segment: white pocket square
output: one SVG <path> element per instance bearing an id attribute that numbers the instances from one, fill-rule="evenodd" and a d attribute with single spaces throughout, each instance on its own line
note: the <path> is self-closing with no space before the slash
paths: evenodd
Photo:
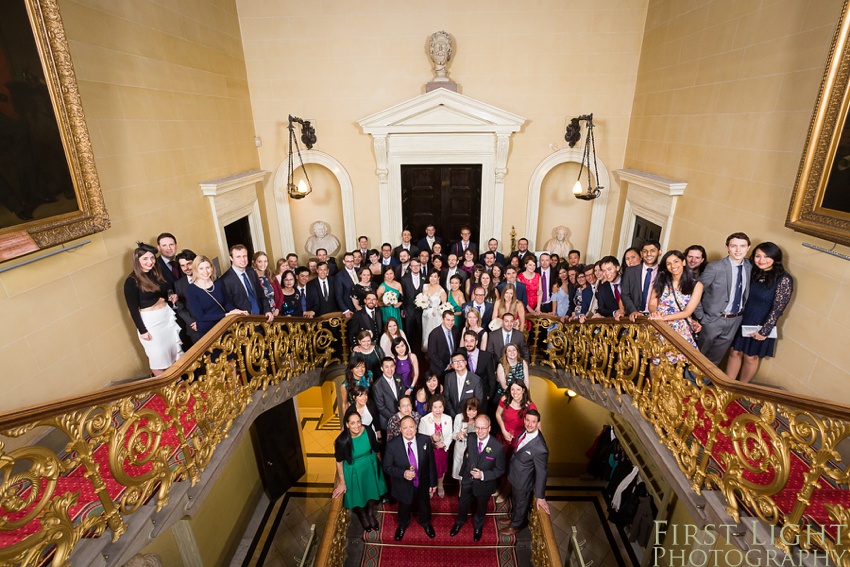
<path id="1" fill-rule="evenodd" d="M 473 393 L 473 391 L 474 390 L 470 389 L 465 392 L 466 393 Z"/>
<path id="2" fill-rule="evenodd" d="M 531 452 L 527 450 L 525 452 L 530 455 L 531 455 Z"/>

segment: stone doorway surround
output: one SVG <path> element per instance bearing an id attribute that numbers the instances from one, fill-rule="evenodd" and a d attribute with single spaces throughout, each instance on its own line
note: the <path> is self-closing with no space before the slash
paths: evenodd
<path id="1" fill-rule="evenodd" d="M 358 123 L 364 132 L 373 136 L 379 192 L 382 241 L 398 243 L 402 231 L 401 164 L 482 164 L 481 201 L 481 224 L 478 242 L 484 242 L 494 237 L 501 241 L 504 203 L 504 186 L 511 135 L 519 130 L 526 121 L 524 117 L 502 110 L 467 96 L 440 88 L 425 94 L 420 95 L 362 119 Z M 442 235 L 451 240 L 454 235 Z"/>
<path id="2" fill-rule="evenodd" d="M 622 169 L 614 171 L 626 195 L 626 201 L 622 219 L 617 257 L 621 257 L 630 245 L 637 217 L 641 217 L 661 226 L 660 244 L 663 251 L 667 250 L 678 197 L 682 196 L 687 186 L 687 182 L 671 180 L 661 176 L 634 169 Z"/>

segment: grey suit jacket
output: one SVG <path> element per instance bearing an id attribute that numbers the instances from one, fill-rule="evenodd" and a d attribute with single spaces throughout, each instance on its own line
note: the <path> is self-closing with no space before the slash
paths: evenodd
<path id="1" fill-rule="evenodd" d="M 642 311 L 642 307 L 646 302 L 646 298 L 643 298 L 643 282 L 641 279 L 643 268 L 643 263 L 636 266 L 627 267 L 622 276 L 620 285 L 621 297 L 626 315 L 636 312 Z M 658 264 L 652 269 L 657 270 Z"/>
<path id="2" fill-rule="evenodd" d="M 487 348 L 486 350 L 494 356 L 497 362 L 501 358 L 505 346 L 503 338 L 503 330 L 499 329 L 488 333 Z M 511 334 L 511 338 L 510 342 L 516 345 L 522 358 L 526 360 L 530 360 L 530 353 L 524 336 L 521 331 L 514 329 Z"/>
<path id="3" fill-rule="evenodd" d="M 549 451 L 541 431 L 537 437 L 515 452 L 510 462 L 508 481 L 516 492 L 528 492 L 534 489 L 534 495 L 538 498 L 545 498 L 545 490 L 548 472 L 548 461 Z"/>
<path id="4" fill-rule="evenodd" d="M 708 264 L 699 279 L 704 287 L 701 302 L 695 312 L 695 316 L 702 324 L 714 322 L 723 314 L 732 296 L 736 277 L 736 271 L 728 256 L 725 258 Z M 742 298 L 741 310 L 746 303 L 750 287 L 750 280 L 752 269 L 752 265 L 749 259 L 744 259 L 743 264 L 743 270 L 744 290 Z"/>
<path id="5" fill-rule="evenodd" d="M 371 395 L 375 402 L 378 412 L 377 418 L 380 430 L 385 431 L 389 421 L 393 415 L 398 411 L 397 401 L 404 393 L 405 389 L 400 377 L 394 374 L 394 383 L 395 395 L 387 383 L 383 374 L 373 379 Z"/>

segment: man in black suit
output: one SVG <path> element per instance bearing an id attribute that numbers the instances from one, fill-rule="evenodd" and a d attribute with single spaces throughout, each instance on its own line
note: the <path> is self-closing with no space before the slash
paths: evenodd
<path id="1" fill-rule="evenodd" d="M 373 342 L 377 344 L 383 329 L 383 324 L 381 312 L 377 307 L 377 296 L 375 292 L 369 291 L 365 296 L 363 309 L 355 312 L 348 324 L 350 344 L 353 347 L 357 346 L 357 338 L 360 332 L 366 330 L 371 332 Z"/>
<path id="2" fill-rule="evenodd" d="M 192 251 L 187 249 L 180 252 L 176 257 L 178 263 L 184 276 L 174 282 L 174 292 L 178 297 L 178 301 L 173 305 L 178 317 L 178 322 L 181 328 L 181 339 L 184 353 L 201 338 L 197 331 L 197 324 L 195 318 L 188 309 L 186 295 L 188 286 L 192 284 L 193 280 L 193 261 L 197 255 Z"/>
<path id="3" fill-rule="evenodd" d="M 393 256 L 400 261 L 400 253 L 402 250 L 406 250 L 410 256 L 418 256 L 419 250 L 418 246 L 412 243 L 412 236 L 410 230 L 403 230 L 402 235 L 402 240 L 401 244 L 393 249 Z"/>
<path id="4" fill-rule="evenodd" d="M 265 314 L 268 322 L 272 322 L 274 316 L 271 306 L 266 298 L 260 281 L 254 269 L 249 266 L 248 251 L 244 245 L 238 244 L 230 248 L 231 267 L 222 275 L 221 279 L 232 304 L 238 309 L 246 311 L 253 315 Z"/>
<path id="5" fill-rule="evenodd" d="M 482 413 L 494 414 L 499 400 L 494 400 L 496 389 L 496 372 L 495 368 L 496 362 L 491 353 L 478 349 L 478 334 L 468 330 L 462 335 L 462 343 L 465 350 L 468 371 L 479 377 L 482 385 L 484 399 L 479 400 L 482 402 Z"/>
<path id="6" fill-rule="evenodd" d="M 443 269 L 441 276 L 441 284 L 444 289 L 449 290 L 450 288 L 450 277 L 457 274 L 461 279 L 461 284 L 464 284 L 469 274 L 458 266 L 458 255 L 451 253 L 447 257 L 446 264 L 448 265 Z"/>
<path id="7" fill-rule="evenodd" d="M 528 249 L 528 240 L 525 238 L 521 238 L 517 243 L 518 249 L 510 254 L 507 260 L 509 264 L 513 256 L 519 258 L 521 270 L 524 268 L 524 261 L 526 256 L 531 253 Z"/>
<path id="8" fill-rule="evenodd" d="M 339 309 L 336 302 L 335 295 L 335 291 L 333 278 L 329 276 L 329 265 L 325 262 L 320 262 L 317 266 L 317 278 L 307 283 L 308 303 L 308 309 L 314 312 L 316 316 L 319 316 L 338 311 Z"/>
<path id="9" fill-rule="evenodd" d="M 541 312 L 546 313 L 552 313 L 552 294 L 551 292 L 553 283 L 557 281 L 557 272 L 555 268 L 551 266 L 551 257 L 549 253 L 544 252 L 539 256 L 540 266 L 537 271 L 541 276 L 540 293 L 542 294 L 541 305 Z"/>
<path id="10" fill-rule="evenodd" d="M 641 246 L 640 252 L 643 262 L 639 265 L 626 268 L 622 278 L 621 296 L 625 313 L 633 322 L 639 314 L 647 314 L 649 310 L 649 301 L 652 287 L 658 272 L 658 261 L 660 257 L 660 243 L 656 240 L 645 240 Z"/>
<path id="11" fill-rule="evenodd" d="M 391 487 L 391 494 L 398 502 L 398 527 L 395 533 L 395 541 L 401 541 L 410 522 L 412 506 L 415 500 L 418 504 L 418 521 L 429 538 L 435 538 L 436 534 L 431 523 L 431 510 L 430 499 L 436 490 L 437 484 L 437 476 L 433 454 L 431 438 L 426 435 L 418 434 L 415 420 L 410 416 L 405 416 L 400 423 L 401 435 L 394 438 L 388 443 L 383 461 L 383 467 L 386 474 L 392 478 Z"/>
<path id="12" fill-rule="evenodd" d="M 545 497 L 548 466 L 548 448 L 542 434 L 539 430 L 540 414 L 536 409 L 528 409 L 524 418 L 525 432 L 519 436 L 517 448 L 511 459 L 508 480 L 512 488 L 512 509 L 510 525 L 501 529 L 500 533 L 504 535 L 516 535 L 527 523 L 527 515 L 532 496 L 537 496 L 537 507 L 546 513 L 550 513 L 549 507 Z"/>
<path id="13" fill-rule="evenodd" d="M 392 248 L 391 244 L 384 242 L 381 247 L 381 266 L 382 274 L 386 271 L 394 268 L 400 264 L 399 260 L 392 255 Z"/>
<path id="14" fill-rule="evenodd" d="M 494 253 L 495 257 L 495 262 L 501 264 L 503 267 L 506 266 L 506 259 L 504 255 L 498 250 L 499 244 L 498 240 L 492 237 L 488 242 L 488 250 Z"/>
<path id="15" fill-rule="evenodd" d="M 400 376 L 395 374 L 396 366 L 393 358 L 388 356 L 383 358 L 381 365 L 382 376 L 374 378 L 371 388 L 371 395 L 377 408 L 378 413 L 377 420 L 380 431 L 384 433 L 383 437 L 386 438 L 387 423 L 398 410 L 398 399 L 404 395 L 405 388 Z"/>
<path id="16" fill-rule="evenodd" d="M 303 316 L 307 318 L 312 318 L 317 314 L 312 308 L 317 302 L 317 298 L 311 296 L 311 291 L 307 285 L 309 281 L 310 271 L 308 267 L 301 266 L 295 269 L 296 285 L 296 289 L 300 296 L 300 300 Z"/>
<path id="17" fill-rule="evenodd" d="M 459 328 L 454 326 L 454 314 L 451 310 L 443 311 L 441 325 L 432 330 L 428 338 L 428 357 L 430 361 L 430 370 L 433 372 L 442 380 L 446 373 L 451 367 L 452 355 L 459 346 Z"/>
<path id="18" fill-rule="evenodd" d="M 399 254 L 399 264 L 393 268 L 395 272 L 396 280 L 401 281 L 403 277 L 409 273 L 409 266 L 411 255 L 407 250 L 402 250 Z M 417 253 L 418 256 L 418 250 Z"/>
<path id="19" fill-rule="evenodd" d="M 497 363 L 501 359 L 504 349 L 507 344 L 512 343 L 516 345 L 522 358 L 526 360 L 530 360 L 530 355 L 526 341 L 521 329 L 514 329 L 515 318 L 513 314 L 509 313 L 505 313 L 502 317 L 502 328 L 488 333 L 488 340 L 487 351 L 491 353 L 496 359 Z"/>
<path id="20" fill-rule="evenodd" d="M 343 311 L 343 315 L 347 318 L 351 318 L 356 310 L 351 297 L 353 287 L 358 280 L 354 267 L 354 257 L 352 253 L 345 253 L 343 260 L 344 269 L 339 272 L 335 277 L 335 296 L 338 307 Z"/>
<path id="21" fill-rule="evenodd" d="M 433 224 L 428 224 L 425 229 L 426 234 L 425 237 L 418 241 L 416 245 L 420 252 L 424 249 L 430 253 L 433 251 L 433 244 L 438 243 L 442 244 L 442 238 L 435 235 L 436 229 Z"/>
<path id="22" fill-rule="evenodd" d="M 157 262 L 159 266 L 161 274 L 168 284 L 168 287 L 173 290 L 174 283 L 183 276 L 176 256 L 177 254 L 177 244 L 176 239 L 171 233 L 163 232 L 157 238 L 157 247 L 159 251 L 159 256 Z"/>
<path id="23" fill-rule="evenodd" d="M 477 244 L 471 241 L 471 231 L 469 227 L 465 226 L 460 229 L 461 240 L 456 242 L 451 246 L 450 253 L 456 254 L 459 258 L 463 258 L 464 253 L 467 249 L 471 249 L 478 257 L 478 248 Z"/>
<path id="24" fill-rule="evenodd" d="M 430 252 L 427 250 L 420 250 L 419 254 L 418 259 L 420 266 L 420 271 L 422 275 L 427 282 L 431 269 L 430 260 Z"/>
<path id="25" fill-rule="evenodd" d="M 404 328 L 411 348 L 421 352 L 422 338 L 422 309 L 415 306 L 415 298 L 422 291 L 425 281 L 420 272 L 420 267 L 418 259 L 410 259 L 409 266 L 409 271 L 401 278 L 403 302 L 403 306 Z"/>
<path id="26" fill-rule="evenodd" d="M 490 418 L 485 415 L 478 415 L 475 420 L 475 433 L 468 436 L 467 448 L 461 469 L 461 483 L 458 512 L 455 523 L 450 532 L 451 537 L 456 536 L 466 522 L 472 500 L 476 501 L 476 509 L 473 519 L 474 533 L 473 540 L 477 542 L 481 540 L 489 498 L 496 489 L 500 478 L 506 469 L 504 447 L 500 442 L 490 435 Z"/>
<path id="27" fill-rule="evenodd" d="M 334 277 L 339 270 L 335 259 L 328 256 L 327 250 L 323 248 L 316 249 L 316 257 L 319 263 L 324 262 L 328 263 L 328 274 Z"/>
<path id="28" fill-rule="evenodd" d="M 484 393 L 484 386 L 479 376 L 469 371 L 467 367 L 467 358 L 464 350 L 457 350 L 451 357 L 452 371 L 447 373 L 444 380 L 445 413 L 453 418 L 461 411 L 466 400 L 475 397 L 481 406 L 485 400 Z"/>
<path id="29" fill-rule="evenodd" d="M 462 307 L 462 311 L 464 319 L 469 311 L 473 309 L 479 311 L 481 322 L 481 326 L 485 329 L 487 329 L 492 319 L 493 309 L 493 303 L 485 302 L 486 293 L 485 289 L 479 286 L 474 289 L 472 301 L 465 303 Z"/>
<path id="30" fill-rule="evenodd" d="M 619 306 L 621 295 L 621 282 L 619 274 L 619 262 L 615 256 L 605 256 L 600 260 L 601 264 L 601 268 L 605 281 L 599 283 L 597 290 L 597 312 L 591 318 L 614 317 L 618 319 L 623 313 Z"/>

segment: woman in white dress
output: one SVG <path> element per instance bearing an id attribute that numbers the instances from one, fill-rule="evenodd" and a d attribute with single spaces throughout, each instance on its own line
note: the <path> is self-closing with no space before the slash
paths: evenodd
<path id="1" fill-rule="evenodd" d="M 427 351 L 428 338 L 432 330 L 441 325 L 442 313 L 440 306 L 447 301 L 447 294 L 440 284 L 440 274 L 433 270 L 428 277 L 428 283 L 424 284 L 421 293 L 429 297 L 429 306 L 423 310 L 422 319 L 422 338 L 423 342 L 422 347 L 423 351 Z"/>

